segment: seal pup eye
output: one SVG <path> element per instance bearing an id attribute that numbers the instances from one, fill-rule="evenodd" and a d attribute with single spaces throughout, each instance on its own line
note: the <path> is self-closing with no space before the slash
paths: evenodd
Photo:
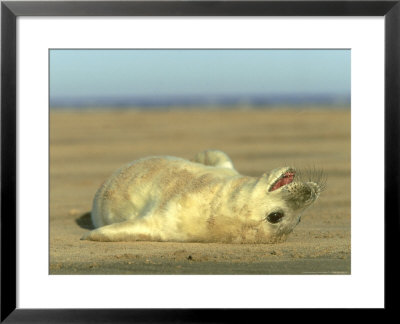
<path id="1" fill-rule="evenodd" d="M 280 222 L 284 216 L 284 213 L 280 211 L 276 212 L 273 212 L 269 214 L 266 218 L 267 221 L 274 224 Z"/>

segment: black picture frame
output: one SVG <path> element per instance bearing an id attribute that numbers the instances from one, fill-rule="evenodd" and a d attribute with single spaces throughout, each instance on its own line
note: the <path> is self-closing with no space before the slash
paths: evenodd
<path id="1" fill-rule="evenodd" d="M 392 258 L 397 258 L 397 243 L 395 239 L 399 234 L 400 223 L 399 212 L 399 178 L 400 78 L 400 0 L 389 1 L 317 1 L 141 1 L 18 1 L 2 1 L 1 6 L 1 322 L 12 323 L 89 323 L 168 322 L 230 322 L 237 319 L 238 313 L 251 312 L 250 319 L 265 315 L 265 310 L 235 310 L 219 309 L 213 310 L 163 309 L 16 309 L 16 189 L 16 80 L 16 43 L 17 39 L 16 20 L 18 16 L 384 16 L 385 22 L 385 160 L 385 211 L 385 310 L 393 309 L 397 305 L 396 298 L 391 299 L 399 281 L 395 268 L 389 266 Z"/>

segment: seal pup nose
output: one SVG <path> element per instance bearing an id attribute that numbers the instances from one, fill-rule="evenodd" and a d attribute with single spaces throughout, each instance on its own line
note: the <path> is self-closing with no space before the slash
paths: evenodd
<path id="1" fill-rule="evenodd" d="M 305 200 L 306 202 L 310 201 L 314 201 L 319 196 L 321 189 L 321 187 L 316 183 L 312 182 L 308 182 L 307 185 L 308 185 L 307 190 L 307 192 L 305 192 Z M 308 199 L 307 197 L 308 195 Z"/>
<path id="2" fill-rule="evenodd" d="M 303 182 L 293 182 L 283 189 L 286 195 L 285 200 L 290 201 L 294 209 L 303 208 L 310 205 L 318 198 L 321 191 L 320 187 L 317 183 L 311 182 L 301 183 Z"/>

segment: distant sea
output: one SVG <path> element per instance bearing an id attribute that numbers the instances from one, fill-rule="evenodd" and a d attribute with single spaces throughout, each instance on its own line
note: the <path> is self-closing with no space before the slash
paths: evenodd
<path id="1" fill-rule="evenodd" d="M 127 96 L 123 97 L 64 97 L 50 98 L 50 108 L 107 108 L 111 107 L 120 108 L 150 108 L 157 109 L 177 107 L 193 108 L 198 107 L 221 107 L 228 108 L 243 107 L 264 108 L 282 106 L 308 106 L 331 107 L 350 107 L 350 95 L 319 95 L 251 95 L 247 96 L 239 95 L 203 96 L 177 96 L 131 97 Z"/>

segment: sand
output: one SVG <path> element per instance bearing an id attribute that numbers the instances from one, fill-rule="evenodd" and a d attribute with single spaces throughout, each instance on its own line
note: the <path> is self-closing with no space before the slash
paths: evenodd
<path id="1" fill-rule="evenodd" d="M 121 110 L 52 110 L 50 114 L 50 243 L 49 274 L 350 274 L 351 238 L 350 191 L 350 109 L 282 109 L 235 110 L 208 110 L 202 109 L 161 111 Z M 239 173 L 256 176 L 276 167 L 287 165 L 310 168 L 322 168 L 327 176 L 327 187 L 317 202 L 305 212 L 300 223 L 285 242 L 276 244 L 235 244 L 156 242 L 101 242 L 81 241 L 80 237 L 91 228 L 90 211 L 94 194 L 102 182 L 115 170 L 130 161 L 149 155 L 169 155 L 190 158 L 196 153 L 209 148 L 219 149 L 229 153 Z"/>

